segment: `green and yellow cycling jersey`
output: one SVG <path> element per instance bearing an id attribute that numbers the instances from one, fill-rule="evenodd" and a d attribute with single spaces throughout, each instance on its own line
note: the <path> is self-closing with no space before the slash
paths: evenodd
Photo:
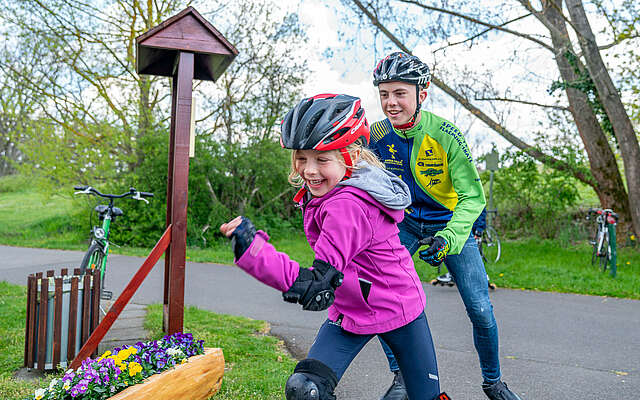
<path id="1" fill-rule="evenodd" d="M 411 129 L 404 131 L 394 129 L 388 118 L 371 124 L 371 147 L 388 169 L 397 175 L 409 186 L 412 198 L 412 204 L 406 211 L 407 215 L 421 222 L 431 223 L 446 222 L 446 227 L 435 235 L 445 237 L 450 245 L 450 254 L 458 254 L 468 237 L 473 223 L 483 210 L 486 202 L 481 182 L 466 142 L 460 131 L 450 122 L 427 111 L 422 111 L 419 123 Z"/>

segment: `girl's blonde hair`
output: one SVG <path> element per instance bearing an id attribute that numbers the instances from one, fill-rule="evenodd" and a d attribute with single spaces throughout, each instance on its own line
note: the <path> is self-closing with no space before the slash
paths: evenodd
<path id="1" fill-rule="evenodd" d="M 359 155 L 358 162 L 365 161 L 372 166 L 384 169 L 386 167 L 371 150 L 364 146 L 362 142 L 359 140 L 346 147 L 346 149 L 350 154 L 353 159 L 359 150 Z M 291 153 L 291 166 L 288 178 L 289 183 L 296 187 L 301 187 L 304 182 L 302 178 L 298 173 L 295 165 L 296 157 L 298 150 L 293 150 Z M 359 168 L 356 166 L 347 166 L 339 150 L 331 150 L 326 153 L 335 152 L 337 160 L 348 169 L 355 170 Z"/>

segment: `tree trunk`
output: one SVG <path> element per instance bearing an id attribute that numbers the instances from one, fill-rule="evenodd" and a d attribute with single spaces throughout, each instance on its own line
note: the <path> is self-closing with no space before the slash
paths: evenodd
<path id="1" fill-rule="evenodd" d="M 636 235 L 640 235 L 640 146 L 629 117 L 601 57 L 596 41 L 585 12 L 581 0 L 567 0 L 567 6 L 573 25 L 577 32 L 580 46 L 584 55 L 587 68 L 597 90 L 600 100 L 611 123 L 620 148 L 628 187 L 630 211 Z"/>
<path id="2" fill-rule="evenodd" d="M 567 87 L 565 91 L 570 105 L 570 110 L 587 153 L 591 171 L 596 183 L 592 186 L 598 196 L 602 207 L 615 209 L 620 217 L 621 230 L 627 232 L 632 228 L 632 221 L 629 208 L 629 200 L 616 162 L 615 156 L 588 100 L 586 94 L 575 88 Z M 579 77 L 566 57 L 567 52 L 575 53 L 572 47 L 564 19 L 559 10 L 562 6 L 562 0 L 557 0 L 555 5 L 545 1 L 542 15 L 535 15 L 540 18 L 546 18 L 543 24 L 549 28 L 555 53 L 555 57 L 562 79 L 566 82 L 575 82 Z"/>

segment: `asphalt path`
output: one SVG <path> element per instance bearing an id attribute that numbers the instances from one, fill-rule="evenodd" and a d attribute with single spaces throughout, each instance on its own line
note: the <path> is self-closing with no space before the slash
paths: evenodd
<path id="1" fill-rule="evenodd" d="M 504 381 L 524 399 L 640 399 L 640 301 L 590 296 L 502 289 L 498 288 L 491 296 L 500 332 L 500 357 Z M 268 321 L 271 325 L 271 332 L 284 339 L 293 356 L 303 358 L 312 343 L 318 328 L 326 317 L 326 312 L 315 313 L 302 311 L 299 306 L 283 302 L 280 293 L 258 282 L 236 267 L 216 264 L 186 262 L 185 304 L 220 313 L 243 316 Z M 473 345 L 470 323 L 456 289 L 448 287 L 435 287 L 425 284 L 428 299 L 427 314 L 436 349 L 442 388 L 454 399 L 485 399 L 480 387 L 481 379 L 478 360 Z M 378 341 L 374 339 L 363 350 L 348 369 L 335 391 L 339 399 L 362 400 L 377 400 L 390 384 L 392 377 Z M 78 266 L 82 252 L 22 248 L 0 246 L 0 280 L 26 286 L 26 275 L 35 272 Z M 110 255 L 106 285 L 117 297 L 142 263 L 144 258 Z M 162 302 L 164 263 L 162 259 L 154 268 L 133 298 L 133 303 L 146 304 Z"/>

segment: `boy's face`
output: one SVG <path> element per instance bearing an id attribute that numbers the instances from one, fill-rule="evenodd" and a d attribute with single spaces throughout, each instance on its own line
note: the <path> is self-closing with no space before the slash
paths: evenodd
<path id="1" fill-rule="evenodd" d="M 402 125 L 408 123 L 415 113 L 416 107 L 416 86 L 405 82 L 396 81 L 398 82 L 388 82 L 380 83 L 378 87 L 381 104 L 383 112 L 394 126 Z M 426 97 L 426 90 L 421 90 L 420 95 L 421 103 Z"/>

